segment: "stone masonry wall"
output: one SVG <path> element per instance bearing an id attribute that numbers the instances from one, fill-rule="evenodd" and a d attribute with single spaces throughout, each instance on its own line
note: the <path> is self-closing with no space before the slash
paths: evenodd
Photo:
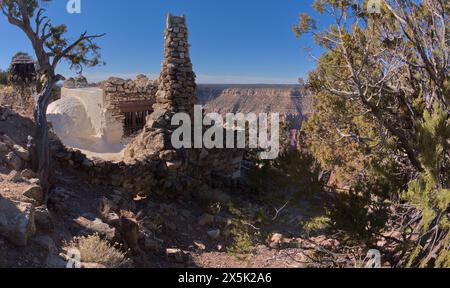
<path id="1" fill-rule="evenodd" d="M 70 166 L 86 175 L 86 179 L 97 185 L 107 185 L 127 191 L 133 196 L 138 195 L 150 195 L 154 194 L 172 196 L 189 197 L 194 190 L 205 184 L 212 188 L 237 188 L 240 183 L 239 172 L 242 159 L 242 151 L 224 149 L 213 151 L 200 150 L 199 153 L 191 153 L 184 163 L 176 169 L 172 166 L 168 166 L 165 160 L 159 159 L 140 161 L 136 161 L 132 164 L 123 162 L 115 163 L 99 159 L 90 159 L 80 151 L 66 148 L 58 141 L 52 141 L 51 148 L 53 159 L 62 164 Z"/>
<path id="2" fill-rule="evenodd" d="M 164 58 L 162 65 L 162 70 L 160 75 L 158 91 L 156 94 L 156 101 L 155 110 L 162 109 L 178 112 L 186 112 L 190 114 L 193 112 L 193 108 L 196 103 L 196 93 L 195 74 L 192 69 L 192 65 L 190 57 L 188 38 L 188 30 L 186 24 L 186 20 L 184 16 L 179 17 L 170 15 L 167 18 L 165 35 Z"/>
<path id="3" fill-rule="evenodd" d="M 138 75 L 136 80 L 125 80 L 120 78 L 112 77 L 105 81 L 102 85 L 104 92 L 104 103 L 106 111 L 105 115 L 107 123 L 109 120 L 123 122 L 124 120 L 124 115 L 120 111 L 119 104 L 124 101 L 140 101 L 149 100 L 153 102 L 155 101 L 155 96 L 158 86 L 157 81 L 153 81 L 142 75 Z"/>

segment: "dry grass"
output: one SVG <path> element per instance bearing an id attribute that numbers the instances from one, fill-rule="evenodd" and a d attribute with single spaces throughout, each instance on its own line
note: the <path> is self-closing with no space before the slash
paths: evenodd
<path id="1" fill-rule="evenodd" d="M 95 233 L 94 235 L 83 237 L 75 237 L 68 245 L 68 249 L 78 249 L 80 253 L 82 263 L 95 263 L 103 265 L 109 268 L 121 268 L 129 266 L 130 262 L 125 253 L 119 249 L 115 247 Z"/>

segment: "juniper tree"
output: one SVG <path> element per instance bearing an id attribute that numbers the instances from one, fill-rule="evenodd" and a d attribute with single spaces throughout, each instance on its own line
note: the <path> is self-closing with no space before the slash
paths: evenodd
<path id="1" fill-rule="evenodd" d="M 398 189 L 399 195 L 420 210 L 419 214 L 411 211 L 408 222 L 415 223 L 416 231 L 421 237 L 408 236 L 408 240 L 418 248 L 411 255 L 410 265 L 414 266 L 435 264 L 439 266 L 450 265 L 449 243 L 450 239 L 449 215 L 450 193 L 450 150 L 449 37 L 449 1 L 437 0 L 414 1 L 410 0 L 381 0 L 380 14 L 366 9 L 367 1 L 347 1 L 315 0 L 314 7 L 320 14 L 332 20 L 333 24 L 322 30 L 317 30 L 317 22 L 308 14 L 300 14 L 299 23 L 293 27 L 298 36 L 313 34 L 316 43 L 326 50 L 317 60 L 317 67 L 309 76 L 308 85 L 314 96 L 316 113 L 305 126 L 310 149 L 325 168 L 340 172 L 342 183 L 357 188 L 358 182 L 376 178 L 383 182 L 387 176 L 391 183 L 391 189 Z"/>
<path id="2" fill-rule="evenodd" d="M 64 80 L 64 77 L 56 72 L 58 65 L 63 61 L 68 62 L 71 67 L 76 67 L 85 66 L 92 67 L 101 64 L 99 51 L 99 47 L 94 41 L 105 34 L 89 35 L 85 32 L 71 41 L 67 35 L 68 30 L 66 25 L 54 25 L 51 21 L 45 14 L 46 10 L 42 8 L 42 2 L 37 0 L 4 0 L 0 2 L 0 8 L 2 13 L 7 19 L 9 23 L 17 27 L 26 35 L 34 50 L 40 69 L 39 73 L 40 79 L 37 84 L 37 93 L 36 97 L 37 101 L 34 114 L 35 120 L 37 127 L 35 138 L 36 146 L 34 153 L 38 163 L 37 171 L 44 191 L 48 194 L 49 187 L 50 167 L 50 162 L 48 132 L 47 119 L 46 114 L 48 105 L 52 95 L 52 91 L 58 81 Z"/>
<path id="3" fill-rule="evenodd" d="M 4 71 L 0 69 L 0 85 L 7 85 L 8 83 L 8 72 L 6 71 Z"/>

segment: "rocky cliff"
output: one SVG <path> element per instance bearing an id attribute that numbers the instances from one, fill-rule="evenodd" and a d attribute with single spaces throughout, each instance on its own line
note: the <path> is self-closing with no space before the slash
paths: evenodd
<path id="1" fill-rule="evenodd" d="M 292 129 L 300 129 L 303 116 L 303 110 L 302 105 L 305 99 L 302 87 L 298 85 L 199 85 L 197 96 L 199 104 L 204 105 L 206 112 L 216 112 L 221 114 L 242 112 L 243 113 L 280 113 L 280 116 L 290 122 Z"/>

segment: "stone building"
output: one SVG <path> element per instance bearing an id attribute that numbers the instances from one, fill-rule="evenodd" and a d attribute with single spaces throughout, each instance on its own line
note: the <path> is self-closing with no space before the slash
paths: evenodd
<path id="1" fill-rule="evenodd" d="M 225 185 L 230 186 L 236 184 L 240 175 L 243 150 L 235 149 L 173 149 L 171 141 L 172 134 L 177 127 L 171 125 L 172 115 L 183 111 L 193 117 L 197 88 L 189 53 L 188 33 L 185 16 L 173 16 L 168 14 L 165 34 L 164 58 L 161 72 L 158 81 L 152 81 L 141 75 L 135 80 L 125 80 L 111 77 L 98 88 L 62 89 L 62 99 L 49 106 L 49 120 L 53 119 L 53 127 L 65 145 L 77 148 L 73 145 L 67 145 L 67 138 L 61 137 L 61 132 L 69 138 L 81 131 L 85 134 L 77 137 L 86 137 L 86 131 L 92 135 L 85 144 L 98 138 L 109 144 L 116 144 L 131 134 L 136 134 L 126 146 L 122 146 L 123 157 L 114 162 L 96 158 L 88 159 L 82 152 L 53 144 L 55 157 L 61 161 L 67 161 L 76 167 L 81 167 L 93 182 L 125 188 L 135 194 L 166 193 L 173 195 L 187 195 L 202 185 L 219 188 Z M 61 123 L 66 123 L 68 127 L 61 125 L 57 126 Z M 105 145 L 109 150 L 112 146 Z M 75 125 L 86 127 L 73 127 Z"/>
<path id="2" fill-rule="evenodd" d="M 9 78 L 9 82 L 16 85 L 25 85 L 23 84 L 29 85 L 33 83 L 37 80 L 37 74 L 34 60 L 28 54 L 24 53 L 19 53 L 13 57 L 12 61 L 8 70 Z"/>
<path id="3" fill-rule="evenodd" d="M 184 16 L 179 17 L 170 15 L 167 18 L 167 25 L 165 33 L 164 59 L 162 65 L 162 70 L 158 80 L 153 81 L 142 75 L 138 75 L 135 80 L 128 80 L 112 77 L 105 81 L 98 87 L 78 87 L 74 79 L 68 79 L 61 91 L 61 99 L 51 104 L 48 109 L 48 115 L 55 131 L 66 145 L 78 148 L 89 150 L 84 144 L 99 141 L 113 145 L 125 144 L 145 127 L 147 123 L 147 119 L 154 111 L 158 111 L 158 115 L 164 114 L 166 118 L 175 113 L 184 112 L 191 114 L 196 103 L 196 88 L 195 77 L 190 59 L 188 39 L 188 33 Z M 139 153 L 145 155 L 151 154 L 156 151 L 148 151 L 141 148 L 157 149 L 159 145 L 147 145 L 148 137 L 143 140 L 140 134 L 133 142 L 135 147 L 139 147 Z M 130 158 L 135 158 L 133 147 L 126 150 Z M 164 139 L 170 136 L 171 131 L 167 130 Z M 155 135 L 156 139 L 162 135 Z"/>
<path id="4" fill-rule="evenodd" d="M 157 82 L 150 80 L 144 75 L 138 75 L 135 81 L 129 80 L 125 80 L 118 78 L 111 78 L 103 83 L 105 115 L 105 119 L 106 123 L 110 123 L 119 122 L 123 124 L 123 130 L 124 136 L 130 136 L 140 131 L 144 126 L 146 122 L 146 117 L 153 112 L 153 105 L 155 102 L 155 96 L 157 89 Z"/>
<path id="5" fill-rule="evenodd" d="M 153 110 L 152 106 L 155 102 L 156 83 L 143 75 L 139 75 L 136 80 L 128 80 L 112 77 L 105 81 L 98 87 L 78 87 L 69 79 L 61 90 L 61 99 L 50 104 L 48 108 L 48 117 L 56 133 L 66 145 L 77 148 L 89 150 L 93 143 L 98 142 L 102 144 L 104 151 L 98 146 L 99 152 L 116 152 L 124 147 L 127 138 L 137 133 L 144 127 L 147 117 Z M 112 146 L 116 147 L 111 150 Z"/>

